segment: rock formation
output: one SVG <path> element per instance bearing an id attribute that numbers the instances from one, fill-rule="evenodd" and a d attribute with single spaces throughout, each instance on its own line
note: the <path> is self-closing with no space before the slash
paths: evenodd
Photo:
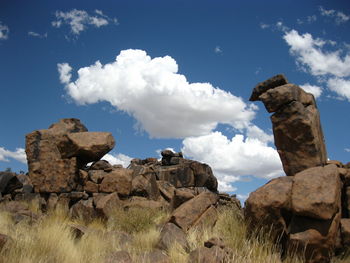
<path id="1" fill-rule="evenodd" d="M 319 115 L 313 95 L 305 92 L 299 87 L 293 84 L 289 84 L 283 75 L 278 75 L 257 85 L 254 89 L 250 101 L 262 100 L 268 112 L 275 112 L 271 117 L 276 147 L 281 159 L 287 177 L 280 177 L 272 180 L 252 193 L 246 201 L 244 214 L 251 234 L 258 229 L 264 228 L 272 233 L 272 238 L 279 242 L 284 252 L 296 252 L 302 255 L 308 263 L 324 263 L 329 262 L 334 254 L 343 251 L 349 246 L 350 184 L 350 168 L 337 161 L 327 161 L 327 157 Z"/>
<path id="2" fill-rule="evenodd" d="M 251 102 L 259 100 L 263 102 L 268 112 L 274 113 L 271 118 L 276 147 L 280 156 L 286 175 L 294 175 L 301 171 L 311 167 L 325 165 L 327 161 L 327 156 L 322 129 L 321 127 L 319 114 L 314 97 L 299 87 L 293 84 L 289 84 L 286 78 L 282 75 L 278 75 L 274 77 L 258 84 L 254 89 L 250 98 Z"/>
<path id="3" fill-rule="evenodd" d="M 0 185 L 1 201 L 11 204 L 13 213 L 18 217 L 34 217 L 19 201 L 34 201 L 45 211 L 59 207 L 69 212 L 71 216 L 90 220 L 97 217 L 108 219 L 112 210 L 116 207 L 128 208 L 135 207 L 168 209 L 174 212 L 169 221 L 182 231 L 186 232 L 190 228 L 208 222 L 215 223 L 216 217 L 216 207 L 220 205 L 231 205 L 240 208 L 239 201 L 233 196 L 218 193 L 217 188 L 218 183 L 211 169 L 208 165 L 196 161 L 185 159 L 181 153 L 177 153 L 167 150 L 162 151 L 162 158 L 159 162 L 156 158 L 133 159 L 127 168 L 117 165 L 111 165 L 106 160 L 99 160 L 114 147 L 115 143 L 113 136 L 106 132 L 88 132 L 86 127 L 77 119 L 63 119 L 44 130 L 34 131 L 26 136 L 26 149 L 29 171 L 28 175 L 5 172 L 0 172 Z"/>

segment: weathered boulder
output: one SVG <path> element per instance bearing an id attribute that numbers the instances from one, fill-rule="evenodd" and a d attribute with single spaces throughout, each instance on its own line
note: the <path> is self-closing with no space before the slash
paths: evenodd
<path id="1" fill-rule="evenodd" d="M 350 218 L 342 218 L 340 222 L 341 228 L 341 240 L 343 247 L 348 248 L 350 247 Z"/>
<path id="2" fill-rule="evenodd" d="M 127 196 L 129 195 L 131 191 L 132 181 L 132 177 L 133 171 L 129 169 L 123 168 L 119 168 L 121 169 L 113 170 L 112 172 L 105 174 L 101 183 L 99 186 L 99 190 L 100 192 L 109 193 L 117 192 L 120 196 Z"/>
<path id="3" fill-rule="evenodd" d="M 89 170 L 102 170 L 106 172 L 108 172 L 112 171 L 113 167 L 112 166 L 108 161 L 104 160 L 100 160 L 96 162 L 95 162 L 90 166 Z"/>
<path id="4" fill-rule="evenodd" d="M 299 87 L 292 84 L 288 84 L 283 75 L 278 75 L 259 84 L 254 88 L 250 101 L 261 100 L 269 112 L 275 112 L 271 117 L 276 147 L 281 158 L 284 170 L 287 175 L 293 175 L 308 168 L 325 165 L 327 162 L 327 156 L 323 133 L 321 128 L 319 112 L 312 94 L 307 93 Z"/>
<path id="5" fill-rule="evenodd" d="M 257 84 L 253 90 L 253 91 L 249 100 L 252 101 L 258 101 L 260 96 L 268 90 L 276 87 L 284 85 L 288 83 L 288 81 L 283 74 L 279 74 L 271 78 Z"/>
<path id="6" fill-rule="evenodd" d="M 325 262 L 329 262 L 336 246 L 341 213 L 341 182 L 337 167 L 333 164 L 322 167 L 316 167 L 308 169 L 298 173 L 294 176 L 286 177 L 280 177 L 272 180 L 262 187 L 251 193 L 245 204 L 245 219 L 247 220 L 249 233 L 251 233 L 264 227 L 272 233 L 273 237 L 277 239 L 285 250 L 296 251 L 304 256 L 307 263 Z"/>
<path id="7" fill-rule="evenodd" d="M 80 179 L 79 169 L 88 162 L 92 161 L 96 161 L 111 149 L 114 145 L 114 139 L 110 133 L 98 132 L 88 132 L 85 126 L 77 119 L 63 119 L 56 123 L 51 125 L 49 129 L 35 131 L 26 135 L 26 150 L 29 172 L 29 177 L 34 187 L 34 192 L 47 193 L 55 192 L 56 193 L 74 191 L 78 182 L 80 186 Z"/>
<path id="8" fill-rule="evenodd" d="M 198 220 L 205 220 L 201 216 L 205 213 L 207 209 L 216 204 L 218 200 L 218 195 L 210 192 L 204 192 L 184 203 L 179 207 L 175 210 L 173 212 L 170 217 L 169 222 L 176 224 L 178 226 L 185 231 L 188 231 L 191 227 L 195 225 Z"/>
<path id="9" fill-rule="evenodd" d="M 96 216 L 96 212 L 93 206 L 93 200 L 94 199 L 90 198 L 87 200 L 81 200 L 79 201 L 70 208 L 70 213 L 71 217 L 76 218 L 83 219 L 81 220 L 89 221 L 93 220 Z"/>
<path id="10" fill-rule="evenodd" d="M 273 225 L 272 234 L 276 236 L 280 236 L 287 233 L 287 224 L 290 220 L 291 214 L 291 206 L 290 202 L 293 182 L 293 177 L 281 177 L 274 179 L 250 194 L 245 203 L 244 215 L 247 222 L 249 232 L 252 233 L 257 229 L 264 227 L 271 228 Z"/>
<path id="11" fill-rule="evenodd" d="M 95 204 L 96 208 L 97 215 L 103 218 L 108 218 L 116 207 L 120 206 L 120 200 L 117 193 L 115 193 L 115 192 L 104 196 L 102 196 L 96 200 Z"/>
<path id="12" fill-rule="evenodd" d="M 97 161 L 101 158 L 107 153 L 114 147 L 115 143 L 114 139 L 111 133 L 105 132 L 77 132 L 75 133 L 68 133 L 58 146 L 61 154 L 64 158 L 77 157 L 81 162 L 86 163 L 93 161 Z"/>
<path id="13" fill-rule="evenodd" d="M 173 246 L 175 242 L 181 247 L 185 250 L 189 250 L 189 245 L 186 236 L 185 232 L 180 228 L 174 224 L 172 223 L 166 223 L 163 227 L 161 231 L 159 241 L 157 245 L 157 248 L 167 251 Z"/>
<path id="14" fill-rule="evenodd" d="M 294 175 L 294 181 L 292 193 L 292 210 L 295 215 L 309 217 L 317 219 L 326 220 L 333 218 L 336 213 L 341 210 L 341 182 L 337 167 L 333 164 L 322 167 L 318 167 L 310 168 Z"/>
<path id="15" fill-rule="evenodd" d="M 12 193 L 13 190 L 19 189 L 23 187 L 23 184 L 16 175 L 15 173 L 9 172 L 3 171 L 5 172 L 0 172 L 0 193 L 4 195 L 7 194 Z"/>

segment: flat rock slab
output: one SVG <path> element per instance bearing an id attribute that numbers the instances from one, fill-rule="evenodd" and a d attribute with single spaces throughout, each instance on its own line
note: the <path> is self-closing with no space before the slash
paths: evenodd
<path id="1" fill-rule="evenodd" d="M 172 214 L 169 221 L 175 224 L 181 228 L 185 231 L 190 230 L 188 229 L 196 223 L 196 222 L 208 208 L 217 203 L 218 199 L 218 195 L 211 192 L 203 192 L 190 200 L 186 202 L 176 209 Z"/>
<path id="2" fill-rule="evenodd" d="M 294 175 L 294 181 L 292 191 L 292 210 L 296 215 L 309 217 L 317 219 L 327 220 L 332 218 L 340 209 L 340 205 L 341 183 L 337 167 L 333 164 L 323 167 L 318 167 L 310 168 Z"/>
<path id="3" fill-rule="evenodd" d="M 111 133 L 107 132 L 79 132 L 75 133 L 71 133 L 67 134 L 68 141 L 65 149 L 63 146 L 60 150 L 62 154 L 63 150 L 65 153 L 64 155 L 68 157 L 75 156 L 79 157 L 79 160 L 86 162 L 97 161 L 101 158 L 112 149 L 115 145 L 115 141 Z"/>

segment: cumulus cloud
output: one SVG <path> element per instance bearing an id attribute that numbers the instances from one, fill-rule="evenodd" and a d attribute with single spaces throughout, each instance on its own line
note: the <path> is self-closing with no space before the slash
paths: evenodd
<path id="1" fill-rule="evenodd" d="M 111 18 L 106 15 L 100 10 L 95 10 L 95 15 L 90 15 L 84 10 L 73 9 L 66 12 L 60 11 L 56 11 L 55 14 L 56 20 L 52 21 L 52 26 L 59 28 L 63 25 L 67 25 L 71 28 L 71 33 L 77 36 L 83 31 L 87 29 L 88 26 L 94 26 L 98 28 L 107 25 L 111 22 L 117 24 L 116 18 Z"/>
<path id="2" fill-rule="evenodd" d="M 278 154 L 276 150 L 269 146 L 267 142 L 271 139 L 268 135 L 262 136 L 262 131 L 257 132 L 257 129 L 253 129 L 256 135 L 251 137 L 238 134 L 230 139 L 220 132 L 216 131 L 204 136 L 184 138 L 182 152 L 187 156 L 208 164 L 212 167 L 213 171 L 219 182 L 219 187 L 221 191 L 233 191 L 236 189 L 231 185 L 243 176 L 248 176 L 252 175 L 256 177 L 269 179 L 283 175 L 282 165 Z"/>
<path id="3" fill-rule="evenodd" d="M 344 12 L 338 11 L 331 9 L 328 10 L 321 6 L 320 5 L 319 10 L 321 15 L 324 16 L 329 17 L 334 19 L 335 23 L 339 25 L 339 24 L 346 23 L 350 18 L 350 16 L 343 13 Z"/>
<path id="4" fill-rule="evenodd" d="M 68 63 L 58 63 L 57 66 L 59 74 L 60 82 L 63 84 L 68 84 L 70 82 L 72 75 L 71 73 L 72 69 L 69 65 Z"/>
<path id="5" fill-rule="evenodd" d="M 307 84 L 300 85 L 301 88 L 305 90 L 305 91 L 314 95 L 315 99 L 319 98 L 321 96 L 322 92 L 322 88 L 318 86 L 312 85 L 308 84 L 310 83 L 305 83 Z"/>
<path id="6" fill-rule="evenodd" d="M 8 39 L 9 32 L 9 28 L 8 26 L 4 24 L 0 21 L 0 40 L 4 40 Z"/>
<path id="7" fill-rule="evenodd" d="M 255 114 L 256 106 L 247 104 L 240 98 L 226 91 L 214 87 L 209 83 L 189 83 L 184 75 L 178 73 L 178 66 L 175 60 L 169 56 L 151 58 L 144 50 L 122 50 L 114 62 L 103 65 L 98 61 L 93 65 L 79 69 L 77 80 L 70 82 L 70 66 L 66 63 L 59 64 L 58 68 L 61 82 L 65 84 L 66 91 L 77 104 L 90 104 L 104 101 L 108 102 L 119 110 L 126 112 L 137 120 L 138 126 L 149 133 L 151 137 L 166 138 L 182 138 L 192 136 L 198 136 L 207 134 L 214 130 L 219 123 L 230 125 L 238 130 L 248 127 Z"/>
<path id="8" fill-rule="evenodd" d="M 318 38 L 314 39 L 311 34 L 307 33 L 301 35 L 295 30 L 290 30 L 284 34 L 283 38 L 290 47 L 291 54 L 295 56 L 298 63 L 302 66 L 314 76 L 320 76 L 329 74 L 333 75 L 337 77 L 343 77 L 350 76 L 350 54 L 346 54 L 343 58 L 341 55 L 341 50 L 330 52 L 325 51 L 321 49 L 328 42 Z"/>
<path id="9" fill-rule="evenodd" d="M 27 163 L 26 154 L 24 149 L 22 148 L 16 148 L 16 150 L 15 152 L 4 149 L 6 148 L 0 147 L 0 161 L 4 161 L 6 162 L 10 161 L 9 158 L 14 159 L 22 163 Z"/>
<path id="10" fill-rule="evenodd" d="M 344 48 L 333 51 L 329 51 L 326 45 L 335 47 L 338 44 L 334 41 L 315 38 L 310 33 L 300 34 L 295 30 L 290 30 L 285 32 L 283 38 L 290 47 L 290 52 L 296 59 L 297 65 L 301 67 L 305 71 L 316 77 L 319 82 L 325 82 L 328 89 L 336 93 L 341 97 L 350 100 L 350 52 Z M 322 91 L 320 87 L 307 84 L 301 86 L 309 92 L 313 93 L 316 98 L 321 95 Z"/>
<path id="11" fill-rule="evenodd" d="M 100 159 L 105 160 L 109 162 L 110 164 L 115 165 L 120 164 L 125 168 L 129 166 L 130 162 L 133 158 L 121 153 L 117 154 L 107 154 Z"/>
<path id="12" fill-rule="evenodd" d="M 40 34 L 36 32 L 30 31 L 28 33 L 29 36 L 40 38 L 47 38 L 48 34 L 47 33 L 43 34 Z"/>
<path id="13" fill-rule="evenodd" d="M 350 101 L 350 80 L 341 78 L 330 78 L 329 80 L 328 78 L 327 84 L 329 89 L 335 92 L 342 97 L 348 99 L 346 100 Z"/>

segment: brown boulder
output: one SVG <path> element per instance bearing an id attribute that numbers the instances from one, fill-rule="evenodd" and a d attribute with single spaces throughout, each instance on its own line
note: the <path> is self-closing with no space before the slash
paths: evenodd
<path id="1" fill-rule="evenodd" d="M 332 218 L 341 208 L 340 200 L 341 188 L 341 183 L 337 167 L 332 164 L 324 167 L 318 167 L 310 168 L 294 175 L 294 181 L 292 193 L 292 210 L 295 215 L 311 217 L 311 218 L 327 220 Z"/>
<path id="2" fill-rule="evenodd" d="M 283 110 L 278 111 L 271 116 L 275 141 L 275 144 L 281 159 L 285 173 L 290 176 L 295 174 L 308 168 L 325 165 L 327 161 L 327 156 L 322 129 L 321 128 L 319 113 L 315 105 L 310 105 L 306 107 L 299 101 L 293 101 L 283 107 Z"/>
<path id="3" fill-rule="evenodd" d="M 130 193 L 132 184 L 131 183 L 133 171 L 129 169 L 124 168 L 120 168 L 104 175 L 104 177 L 100 185 L 99 186 L 99 190 L 100 192 L 109 193 L 116 192 L 121 196 L 128 196 Z"/>
<path id="4" fill-rule="evenodd" d="M 190 165 L 175 165 L 171 166 L 161 166 L 156 170 L 158 179 L 161 180 L 169 182 L 177 188 L 182 187 L 191 187 L 195 186 L 195 180 L 193 170 L 188 166 Z"/>
<path id="5" fill-rule="evenodd" d="M 290 176 L 311 167 L 322 166 L 327 163 L 327 154 L 318 110 L 312 94 L 307 93 L 299 87 L 292 84 L 288 84 L 283 75 L 278 75 L 259 84 L 254 88 L 250 101 L 262 100 L 268 112 L 275 112 L 271 117 L 275 142 L 275 144 L 281 159 L 285 173 Z"/>
<path id="6" fill-rule="evenodd" d="M 180 206 L 182 204 L 193 198 L 195 196 L 194 191 L 188 188 L 176 188 L 174 192 L 173 198 L 171 201 L 172 208 L 173 210 Z"/>
<path id="7" fill-rule="evenodd" d="M 261 95 L 270 89 L 287 84 L 288 82 L 284 75 L 283 74 L 279 74 L 263 82 L 258 83 L 253 90 L 253 91 L 249 100 L 251 101 L 255 101 L 259 100 L 260 95 Z"/>
<path id="8" fill-rule="evenodd" d="M 97 214 L 103 218 L 107 218 L 110 216 L 114 209 L 120 206 L 120 200 L 117 193 L 111 193 L 111 194 L 99 197 L 95 203 L 96 209 Z"/>
<path id="9" fill-rule="evenodd" d="M 111 133 L 107 132 L 78 132 L 74 133 L 69 133 L 65 135 L 65 139 L 58 145 L 60 150 L 61 154 L 64 158 L 77 157 L 81 162 L 86 163 L 94 161 L 97 161 L 101 158 L 107 153 L 115 146 L 115 142 L 113 137 Z"/>
<path id="10" fill-rule="evenodd" d="M 178 226 L 185 231 L 189 230 L 192 226 L 196 224 L 196 223 L 206 211 L 211 206 L 216 204 L 218 200 L 218 196 L 216 194 L 209 192 L 203 192 L 190 200 L 184 203 L 179 207 L 175 210 L 173 212 L 170 218 L 169 222 L 176 224 Z"/>
<path id="11" fill-rule="evenodd" d="M 72 218 L 78 218 L 88 222 L 92 220 L 96 217 L 96 213 L 94 208 L 93 206 L 93 202 L 92 198 L 87 199 L 89 200 L 81 200 L 79 201 L 70 208 L 70 214 Z"/>
<path id="12" fill-rule="evenodd" d="M 112 166 L 108 161 L 104 160 L 100 160 L 96 162 L 95 162 L 90 166 L 89 170 L 102 170 L 106 172 L 108 172 L 112 171 L 113 167 Z"/>
<path id="13" fill-rule="evenodd" d="M 273 233 L 277 236 L 287 232 L 287 223 L 290 219 L 291 215 L 290 212 L 291 208 L 290 203 L 293 181 L 293 177 L 280 177 L 275 179 L 274 179 L 250 194 L 245 203 L 244 215 L 248 225 L 249 232 L 252 233 L 257 229 L 264 227 L 270 228 L 269 227 L 273 226 Z"/>
<path id="14" fill-rule="evenodd" d="M 157 183 L 158 187 L 160 191 L 161 196 L 167 201 L 169 202 L 173 199 L 175 191 L 175 187 L 170 183 L 166 181 L 158 180 Z"/>
<path id="15" fill-rule="evenodd" d="M 340 222 L 341 228 L 341 240 L 343 247 L 348 248 L 350 247 L 350 218 L 342 218 Z"/>
<path id="16" fill-rule="evenodd" d="M 84 132 L 88 131 L 86 127 L 83 125 L 79 119 L 71 118 L 67 118 L 65 119 L 60 119 L 60 121 L 51 125 L 49 128 L 53 133 L 58 134 L 62 134 L 78 132 Z"/>
<path id="17" fill-rule="evenodd" d="M 185 250 L 189 250 L 189 245 L 187 241 L 186 235 L 184 231 L 173 223 L 166 223 L 163 227 L 161 231 L 159 241 L 157 245 L 157 248 L 167 251 L 173 246 L 175 242 L 181 247 Z"/>

